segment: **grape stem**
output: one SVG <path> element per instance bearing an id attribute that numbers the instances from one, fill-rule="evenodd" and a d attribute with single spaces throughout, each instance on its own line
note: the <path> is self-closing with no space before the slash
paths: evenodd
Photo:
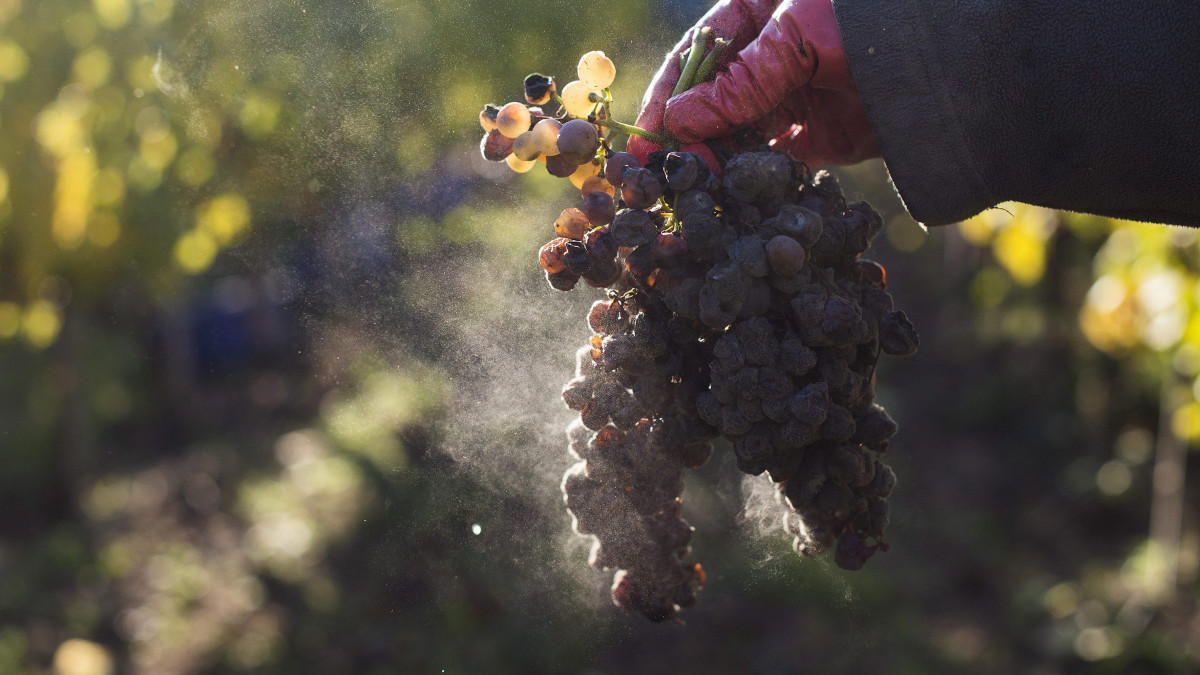
<path id="1" fill-rule="evenodd" d="M 607 128 L 611 129 L 623 134 L 639 136 L 657 144 L 672 149 L 678 147 L 678 141 L 673 137 L 667 134 L 658 132 L 654 132 L 635 126 L 618 122 L 610 118 L 595 119 L 595 124 Z"/>
<path id="2" fill-rule="evenodd" d="M 681 94 L 692 86 L 708 45 L 712 32 L 711 26 L 703 26 L 694 35 L 691 49 L 681 75 L 673 91 L 672 96 Z"/>
<path id="3" fill-rule="evenodd" d="M 729 41 L 718 37 L 714 42 L 712 49 L 700 65 L 696 72 L 691 87 L 703 82 L 707 79 L 714 69 L 718 60 L 729 46 Z"/>

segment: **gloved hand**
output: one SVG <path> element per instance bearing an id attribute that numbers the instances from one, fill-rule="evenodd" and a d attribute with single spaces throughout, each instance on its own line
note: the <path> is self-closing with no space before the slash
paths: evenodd
<path id="1" fill-rule="evenodd" d="M 851 76 L 830 0 L 722 0 L 688 31 L 668 56 L 647 90 L 636 125 L 654 131 L 665 131 L 686 145 L 726 137 L 739 130 L 747 130 L 757 142 L 768 143 L 815 168 L 825 163 L 848 164 L 879 156 L 879 150 Z M 716 77 L 671 99 L 671 94 L 681 74 L 680 54 L 692 44 L 693 34 L 703 26 L 712 26 L 714 35 L 732 42 L 716 68 Z M 631 137 L 627 148 L 643 161 L 660 146 L 639 137 Z"/>

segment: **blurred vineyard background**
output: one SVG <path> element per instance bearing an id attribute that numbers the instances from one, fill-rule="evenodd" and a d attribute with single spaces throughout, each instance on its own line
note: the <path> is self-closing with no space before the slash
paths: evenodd
<path id="1" fill-rule="evenodd" d="M 579 672 L 1179 673 L 1200 669 L 1196 461 L 1187 461 L 1200 435 L 1200 249 L 1195 230 L 1123 223 L 1012 204 L 927 235 L 904 214 L 878 163 L 838 171 L 851 197 L 871 200 L 889 221 L 871 254 L 887 266 L 898 306 L 908 310 L 925 338 L 918 356 L 881 364 L 878 396 L 903 426 L 889 454 L 901 481 L 893 501 L 892 550 L 856 574 L 792 555 L 787 539 L 753 510 L 763 485 L 741 480 L 726 449 L 690 479 L 685 507 L 709 582 L 683 628 L 619 614 L 607 601 L 607 577 L 586 567 L 586 546 L 571 533 L 556 483 L 569 462 L 560 429 L 569 416 L 556 397 L 587 330 L 582 314 L 593 296 L 548 290 L 534 259 L 572 188 L 537 171 L 519 178 L 478 158 L 478 108 L 519 98 L 521 78 L 533 69 L 569 77 L 579 53 L 603 48 L 618 64 L 616 113 L 629 121 L 663 52 L 707 7 L 706 2 L 433 2 L 429 0 L 0 0 L 0 665 L 0 673 L 204 673 Z"/>

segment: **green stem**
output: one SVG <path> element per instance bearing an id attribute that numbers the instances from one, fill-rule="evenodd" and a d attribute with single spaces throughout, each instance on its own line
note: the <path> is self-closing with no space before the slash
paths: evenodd
<path id="1" fill-rule="evenodd" d="M 710 27 L 704 26 L 695 33 L 690 54 L 674 90 L 672 96 L 678 95 L 691 87 L 697 71 L 703 59 L 712 31 Z"/>
<path id="2" fill-rule="evenodd" d="M 712 48 L 708 55 L 706 56 L 696 72 L 692 86 L 706 81 L 714 69 L 718 60 L 729 46 L 729 41 L 722 38 L 717 38 L 714 43 Z"/>
<path id="3" fill-rule="evenodd" d="M 650 131 L 631 125 L 618 122 L 612 119 L 599 119 L 594 122 L 603 127 L 608 128 L 627 135 L 636 135 L 668 148 L 674 148 L 678 147 L 678 141 L 670 135 L 663 133 Z"/>

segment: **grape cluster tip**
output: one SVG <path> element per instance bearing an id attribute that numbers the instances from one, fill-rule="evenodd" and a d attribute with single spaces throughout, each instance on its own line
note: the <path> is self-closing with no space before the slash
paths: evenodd
<path id="1" fill-rule="evenodd" d="M 833 173 L 817 172 L 765 146 L 725 155 L 720 179 L 700 155 L 667 149 L 650 155 L 646 163 L 612 145 L 619 136 L 643 131 L 611 120 L 613 65 L 602 52 L 589 52 L 579 61 L 578 79 L 558 89 L 553 78 L 535 72 L 525 79 L 525 101 L 483 108 L 483 155 L 523 173 L 541 162 L 552 175 L 569 178 L 580 192 L 580 202 L 561 211 L 537 257 L 550 287 L 569 292 L 582 282 L 603 292 L 587 314 L 591 337 L 577 350 L 575 374 L 561 392 L 565 404 L 580 415 L 567 427 L 568 451 L 576 461 L 560 485 L 577 534 L 593 539 L 589 564 L 615 573 L 611 594 L 615 604 L 656 621 L 676 620 L 681 609 L 692 605 L 706 578 L 702 566 L 690 559 L 692 528 L 682 516 L 683 474 L 707 462 L 719 437 L 729 441 L 739 470 L 751 475 L 766 473 L 775 485 L 782 523 L 799 555 L 814 556 L 832 550 L 836 565 L 854 571 L 887 546 L 888 500 L 897 479 L 882 459 L 898 426 L 874 397 L 876 366 L 881 355 L 907 356 L 917 349 L 919 337 L 907 314 L 895 308 L 883 267 L 862 256 L 883 222 L 867 202 L 847 203 Z M 543 111 L 551 102 L 558 106 L 554 116 Z"/>

